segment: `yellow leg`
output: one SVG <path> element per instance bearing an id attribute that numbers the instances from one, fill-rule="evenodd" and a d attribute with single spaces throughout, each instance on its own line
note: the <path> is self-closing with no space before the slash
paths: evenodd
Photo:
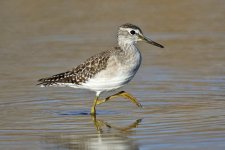
<path id="1" fill-rule="evenodd" d="M 98 100 L 98 96 L 96 96 L 94 100 L 93 104 L 91 108 L 91 115 L 96 115 L 96 109 L 95 108 Z"/>
<path id="2" fill-rule="evenodd" d="M 99 133 L 102 133 L 102 127 L 104 124 L 104 122 L 100 120 L 97 120 L 96 118 L 96 114 L 92 115 L 91 116 L 91 117 L 93 121 L 94 125 L 96 129 Z"/>
<path id="3" fill-rule="evenodd" d="M 119 92 L 102 100 L 97 100 L 96 105 L 101 104 L 111 99 L 121 96 L 128 99 L 129 100 L 133 103 L 137 105 L 138 107 L 142 107 L 142 106 L 137 100 L 137 99 L 130 94 L 124 91 L 120 91 L 122 92 Z"/>

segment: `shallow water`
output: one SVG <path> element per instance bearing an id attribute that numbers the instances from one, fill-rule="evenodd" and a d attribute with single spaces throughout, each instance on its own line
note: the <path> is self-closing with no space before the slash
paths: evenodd
<path id="1" fill-rule="evenodd" d="M 145 150 L 152 149 L 156 150 L 169 149 L 225 149 L 225 144 L 225 57 L 225 22 L 224 18 L 225 10 L 225 1 L 203 0 L 166 1 L 162 0 L 142 1 L 107 2 L 103 1 L 88 2 L 76 1 L 37 1 L 19 0 L 17 1 L 2 1 L 0 7 L 0 31 L 0 66 L 1 70 L 0 79 L 0 149 L 30 149 L 34 150 L 51 149 L 135 149 Z M 137 97 L 144 108 L 140 109 L 126 100 L 122 99 L 116 99 L 101 105 L 97 106 L 97 115 L 95 119 L 88 114 L 94 97 L 94 93 L 87 91 L 68 88 L 42 88 L 35 86 L 37 79 L 65 71 L 77 65 L 90 56 L 115 45 L 117 26 L 129 22 L 139 25 L 147 36 L 164 45 L 164 50 L 144 43 L 138 44 L 143 56 L 143 63 L 138 73 L 131 83 L 123 88 Z"/>

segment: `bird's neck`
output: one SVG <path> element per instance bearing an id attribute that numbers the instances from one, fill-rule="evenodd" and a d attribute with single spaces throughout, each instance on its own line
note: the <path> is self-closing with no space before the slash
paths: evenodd
<path id="1" fill-rule="evenodd" d="M 130 61 L 137 60 L 138 60 L 138 62 L 140 61 L 141 63 L 141 54 L 139 50 L 136 46 L 136 43 L 134 42 L 126 41 L 122 40 L 118 40 L 118 45 L 119 47 L 122 51 L 120 55 L 122 58 L 121 60 L 126 62 L 129 63 L 134 63 Z"/>
<path id="2" fill-rule="evenodd" d="M 140 66 L 142 59 L 141 54 L 139 50 L 136 46 L 136 43 L 134 42 L 125 41 L 121 40 L 123 41 L 118 40 L 118 45 L 122 51 L 119 56 L 118 59 L 123 65 L 127 67 L 127 65 L 129 69 L 124 69 L 128 72 L 129 76 L 133 76 L 137 71 Z"/>
<path id="3" fill-rule="evenodd" d="M 136 44 L 136 43 L 132 41 L 127 41 L 129 40 L 126 41 L 122 40 L 118 40 L 118 46 L 124 51 L 128 52 L 134 50 L 136 50 L 137 49 Z"/>

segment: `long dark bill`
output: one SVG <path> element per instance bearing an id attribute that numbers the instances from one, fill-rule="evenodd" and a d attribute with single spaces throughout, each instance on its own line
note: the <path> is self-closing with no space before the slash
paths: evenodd
<path id="1" fill-rule="evenodd" d="M 139 39 L 140 38 L 144 41 L 148 43 L 156 46 L 162 48 L 164 48 L 164 46 L 158 43 L 157 43 L 146 37 L 141 35 L 139 35 Z"/>

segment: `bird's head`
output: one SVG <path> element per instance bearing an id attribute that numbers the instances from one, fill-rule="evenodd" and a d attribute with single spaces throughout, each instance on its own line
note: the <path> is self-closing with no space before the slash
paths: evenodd
<path id="1" fill-rule="evenodd" d="M 142 30 L 137 26 L 132 24 L 126 23 L 128 24 L 124 24 L 119 27 L 118 32 L 118 43 L 128 43 L 132 44 L 137 42 L 140 41 L 144 41 L 150 44 L 157 46 L 157 47 L 164 48 L 164 46 L 162 46 L 162 45 L 155 42 L 145 36 L 144 37 Z"/>

